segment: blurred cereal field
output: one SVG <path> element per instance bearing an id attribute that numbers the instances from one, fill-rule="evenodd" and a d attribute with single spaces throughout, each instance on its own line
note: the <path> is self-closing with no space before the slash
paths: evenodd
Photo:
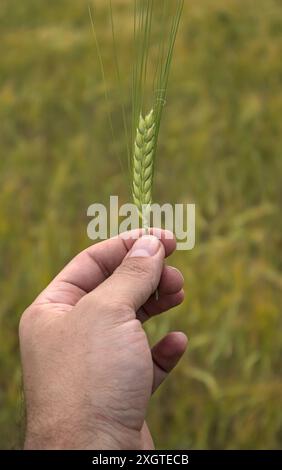
<path id="1" fill-rule="evenodd" d="M 153 343 L 169 329 L 186 330 L 190 339 L 189 351 L 173 376 L 154 397 L 149 413 L 149 418 L 158 448 L 255 448 L 282 448 L 282 217 L 282 0 L 185 0 L 185 9 L 175 53 L 157 165 L 155 200 L 162 202 L 195 202 L 197 207 L 197 244 L 193 252 L 177 252 L 172 262 L 182 270 L 185 276 L 187 296 L 183 306 L 151 323 L 148 328 Z M 0 0 L 0 345 L 0 448 L 19 447 L 21 440 L 22 401 L 17 329 L 20 314 L 33 298 L 71 257 L 90 243 L 86 234 L 88 205 L 96 201 L 107 202 L 110 194 L 117 194 L 125 201 L 128 197 L 127 183 L 115 154 L 124 152 L 124 140 L 112 142 L 109 133 L 100 71 L 90 26 L 86 0 Z M 124 26 L 119 37 L 119 48 L 123 60 L 127 62 L 131 0 L 114 0 L 115 13 Z M 106 1 L 96 1 L 103 51 L 106 55 L 111 47 L 111 32 L 108 26 Z M 113 101 L 113 118 L 117 130 L 122 125 Z"/>

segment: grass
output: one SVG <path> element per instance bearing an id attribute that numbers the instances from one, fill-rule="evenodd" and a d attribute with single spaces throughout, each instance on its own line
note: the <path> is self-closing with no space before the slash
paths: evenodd
<path id="1" fill-rule="evenodd" d="M 184 272 L 187 296 L 184 306 L 151 323 L 148 327 L 152 343 L 169 329 L 184 329 L 190 338 L 189 352 L 173 376 L 154 397 L 149 416 L 158 448 L 282 448 L 281 378 L 282 360 L 282 270 L 281 257 L 282 91 L 282 17 L 281 2 L 277 0 L 203 0 L 199 2 L 185 0 L 184 15 L 176 47 L 166 111 L 161 128 L 158 165 L 155 175 L 155 199 L 160 202 L 195 202 L 197 206 L 197 246 L 192 253 L 176 253 L 172 262 Z M 17 335 L 17 325 L 20 314 L 65 262 L 88 244 L 86 208 L 95 201 L 107 202 L 109 194 L 118 194 L 127 202 L 129 195 L 116 155 L 124 152 L 125 141 L 112 142 L 108 134 L 107 112 L 86 4 L 72 0 L 28 0 L 20 3 L 15 0 L 2 0 L 0 7 L 1 32 L 0 97 L 0 182 L 1 186 L 0 199 L 0 448 L 18 446 L 20 433 L 21 385 Z M 130 20 L 126 0 L 115 0 L 119 10 L 118 47 L 123 50 L 124 66 L 129 64 L 128 40 Z M 111 104 L 115 126 L 123 134 L 118 95 L 114 94 Z M 103 31 L 103 42 L 107 51 L 112 41 L 110 27 Z M 99 22 L 106 18 L 107 13 L 101 0 L 97 13 Z M 106 67 L 113 67 L 109 52 Z M 125 106 L 129 109 L 131 96 Z"/>

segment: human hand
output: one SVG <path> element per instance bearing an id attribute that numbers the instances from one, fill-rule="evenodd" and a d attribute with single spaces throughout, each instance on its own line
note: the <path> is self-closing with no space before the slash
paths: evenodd
<path id="1" fill-rule="evenodd" d="M 123 235 L 92 246 L 81 253 L 60 273 L 23 314 L 20 324 L 20 340 L 27 414 L 25 449 L 153 449 L 153 442 L 145 422 L 147 408 L 151 395 L 175 366 L 186 349 L 187 339 L 183 333 L 171 333 L 164 338 L 151 350 L 142 323 L 154 315 L 159 314 L 183 302 L 183 276 L 175 269 L 164 265 L 164 258 L 175 250 L 175 241 L 164 231 L 155 230 L 151 233 L 159 236 L 144 236 L 137 240 Z M 158 301 L 153 294 L 158 287 L 159 293 Z"/>

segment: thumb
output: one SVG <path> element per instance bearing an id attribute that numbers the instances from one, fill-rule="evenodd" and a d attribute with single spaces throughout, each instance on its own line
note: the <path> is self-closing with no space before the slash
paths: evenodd
<path id="1" fill-rule="evenodd" d="M 112 301 L 115 306 L 127 307 L 131 308 L 136 312 L 149 298 L 156 290 L 159 284 L 163 268 L 165 255 L 165 250 L 163 245 L 157 237 L 148 235 L 144 236 L 137 240 L 121 264 L 110 277 L 91 294 L 97 298 L 106 300 L 110 305 Z"/>

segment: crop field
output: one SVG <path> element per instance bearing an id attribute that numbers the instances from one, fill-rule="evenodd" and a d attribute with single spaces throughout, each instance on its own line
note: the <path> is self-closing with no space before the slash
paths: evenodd
<path id="1" fill-rule="evenodd" d="M 185 0 L 184 12 L 175 49 L 155 171 L 154 198 L 155 202 L 196 203 L 196 248 L 188 252 L 177 252 L 171 261 L 185 276 L 186 299 L 182 306 L 150 322 L 148 330 L 152 343 L 172 328 L 185 331 L 189 338 L 189 348 L 182 362 L 152 400 L 148 416 L 157 448 L 230 449 L 248 449 L 282 448 L 282 78 L 282 0 Z M 21 447 L 23 431 L 23 403 L 18 341 L 18 324 L 21 313 L 68 260 L 91 243 L 87 236 L 87 207 L 94 202 L 108 203 L 110 195 L 119 195 L 121 202 L 127 202 L 131 191 L 116 154 L 126 158 L 124 136 L 116 97 L 111 101 L 113 122 L 121 137 L 114 142 L 109 131 L 103 85 L 89 18 L 87 0 L 0 0 L 0 385 L 0 449 Z M 121 26 L 117 36 L 119 54 L 124 64 L 129 64 L 130 0 L 114 0 L 116 20 Z M 107 68 L 111 68 L 112 39 L 105 0 L 96 0 L 98 32 Z M 109 73 L 106 77 L 111 90 L 115 76 Z M 125 95 L 125 106 L 129 109 L 130 97 Z"/>

